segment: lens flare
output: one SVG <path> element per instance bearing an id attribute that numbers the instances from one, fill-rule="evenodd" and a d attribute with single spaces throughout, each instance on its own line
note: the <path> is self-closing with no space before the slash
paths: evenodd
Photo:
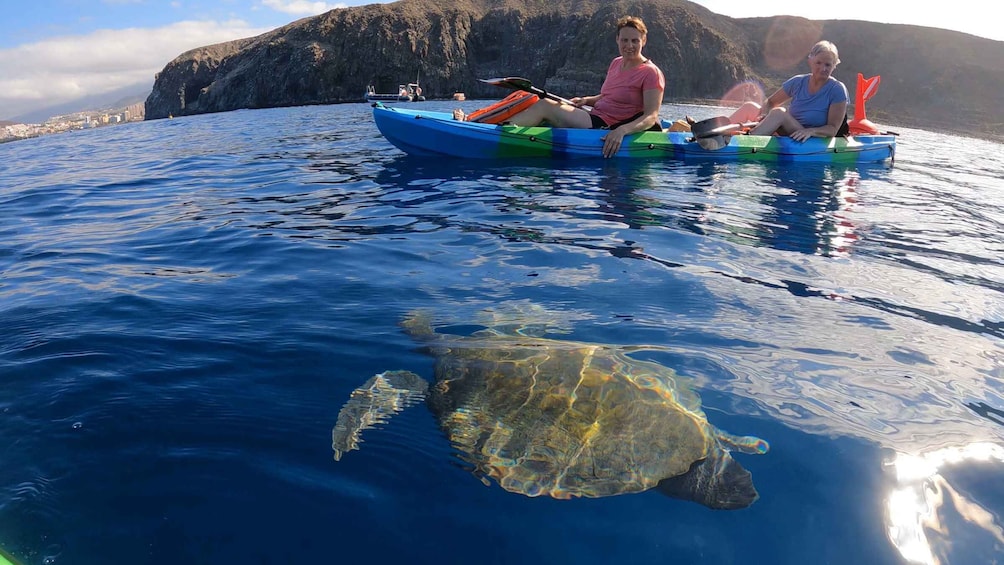
<path id="1" fill-rule="evenodd" d="M 739 106 L 746 102 L 752 101 L 759 105 L 763 104 L 766 97 L 762 84 L 756 81 L 749 80 L 740 83 L 734 86 L 723 95 L 719 102 L 721 106 Z"/>
<path id="2" fill-rule="evenodd" d="M 798 17 L 786 16 L 776 17 L 766 37 L 763 56 L 768 67 L 774 70 L 781 70 L 790 69 L 806 58 L 812 46 L 821 39 L 822 27 L 820 23 Z"/>

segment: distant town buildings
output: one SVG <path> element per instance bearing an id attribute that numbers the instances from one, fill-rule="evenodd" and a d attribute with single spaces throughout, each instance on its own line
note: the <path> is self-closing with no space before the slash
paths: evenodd
<path id="1" fill-rule="evenodd" d="M 53 116 L 41 124 L 17 124 L 0 126 L 0 143 L 4 142 L 36 137 L 44 135 L 125 123 L 133 121 L 143 121 L 145 117 L 144 103 L 138 103 L 122 108 L 109 110 L 78 112 L 60 116 Z"/>

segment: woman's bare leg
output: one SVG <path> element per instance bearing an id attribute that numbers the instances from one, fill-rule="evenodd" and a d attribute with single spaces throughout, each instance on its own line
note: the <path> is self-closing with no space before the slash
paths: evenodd
<path id="1" fill-rule="evenodd" d="M 755 102 L 747 101 L 733 112 L 730 117 L 730 122 L 735 123 L 742 123 L 756 121 L 760 114 L 761 110 L 761 106 Z"/>
<path id="2" fill-rule="evenodd" d="M 591 117 L 585 110 L 547 99 L 541 99 L 527 109 L 512 117 L 509 121 L 515 125 L 526 126 L 535 126 L 540 125 L 545 121 L 553 127 L 588 129 L 592 127 Z"/>
<path id="3" fill-rule="evenodd" d="M 752 135 L 771 135 L 776 132 L 785 135 L 803 128 L 784 108 L 773 108 L 768 114 L 750 133 Z"/>

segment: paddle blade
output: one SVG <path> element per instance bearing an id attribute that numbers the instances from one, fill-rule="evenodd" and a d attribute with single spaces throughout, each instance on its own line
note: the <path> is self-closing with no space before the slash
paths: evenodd
<path id="1" fill-rule="evenodd" d="M 507 77 L 503 78 L 499 78 L 479 79 L 479 81 L 497 86 L 514 90 L 518 90 L 531 91 L 532 87 L 532 83 L 527 79 L 519 77 Z"/>
<path id="2" fill-rule="evenodd" d="M 710 151 L 717 151 L 728 145 L 731 138 L 731 136 L 723 135 L 718 135 L 714 136 L 693 139 L 702 149 Z"/>

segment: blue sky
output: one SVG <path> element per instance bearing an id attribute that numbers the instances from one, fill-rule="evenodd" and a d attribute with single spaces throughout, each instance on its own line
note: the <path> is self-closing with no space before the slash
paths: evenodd
<path id="1" fill-rule="evenodd" d="M 174 22 L 185 21 L 213 22 L 217 24 L 238 21 L 249 27 L 271 29 L 301 17 L 317 14 L 334 8 L 372 3 L 359 1 L 327 2 L 279 0 L 165 0 L 30 0 L 22 1 L 8 0 L 2 11 L 7 22 L 4 26 L 4 34 L 0 35 L 0 48 L 7 48 L 47 38 L 84 35 L 102 29 L 142 28 L 157 29 Z"/>
<path id="2" fill-rule="evenodd" d="M 154 75 L 181 52 L 200 46 L 257 35 L 293 21 L 337 8 L 384 2 L 343 0 L 339 2 L 298 0 L 4 0 L 0 39 L 0 120 L 75 99 L 133 85 L 152 86 Z M 950 5 L 902 0 L 843 0 L 836 2 L 777 0 L 698 0 L 712 11 L 735 17 L 797 15 L 813 19 L 855 19 L 946 28 L 1004 41 L 1004 26 L 986 12 L 986 3 L 973 0 L 958 0 Z"/>

